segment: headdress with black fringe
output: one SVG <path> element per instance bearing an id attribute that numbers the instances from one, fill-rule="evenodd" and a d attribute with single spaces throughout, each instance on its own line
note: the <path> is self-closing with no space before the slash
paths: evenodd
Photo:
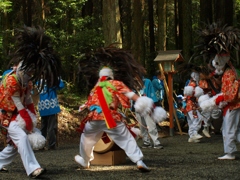
<path id="1" fill-rule="evenodd" d="M 199 36 L 199 44 L 195 46 L 194 45 L 195 52 L 193 56 L 191 57 L 196 58 L 202 56 L 208 61 L 212 59 L 213 59 L 216 54 L 229 54 L 234 50 L 239 50 L 240 44 L 240 30 L 237 28 L 233 26 L 229 26 L 226 24 L 224 25 L 219 21 L 211 24 L 210 23 L 206 24 L 204 28 L 198 30 L 197 32 Z"/>
<path id="2" fill-rule="evenodd" d="M 45 34 L 44 30 L 40 27 L 37 28 L 33 27 L 26 27 L 26 26 L 22 29 L 17 29 L 17 42 L 15 48 L 16 49 L 10 62 L 10 63 L 15 62 L 21 62 L 22 64 L 20 70 L 25 73 L 31 71 L 32 73 L 31 79 L 34 84 L 42 79 L 42 83 L 38 83 L 39 89 L 42 90 L 44 85 L 46 84 L 48 88 L 53 87 L 59 85 L 61 69 L 61 63 L 60 59 L 56 53 L 55 53 L 51 44 L 51 38 Z"/>
<path id="3" fill-rule="evenodd" d="M 199 73 L 206 75 L 206 76 L 209 75 L 209 71 L 207 67 L 203 66 L 199 66 L 195 64 L 191 63 L 184 63 L 180 65 L 179 65 L 177 69 L 177 70 L 180 75 L 184 75 L 185 76 L 187 74 L 191 74 L 189 73 L 195 72 L 201 74 Z"/>
<path id="4" fill-rule="evenodd" d="M 142 78 L 145 73 L 145 70 L 143 66 L 135 60 L 132 54 L 128 51 L 114 47 L 107 47 L 105 48 L 100 48 L 95 51 L 88 53 L 84 58 L 79 61 L 80 69 L 80 71 L 83 75 L 84 76 L 88 86 L 88 90 L 91 90 L 96 84 L 99 79 L 99 71 L 104 67 L 109 67 L 113 72 L 113 76 L 115 80 L 117 80 L 121 81 L 131 89 L 139 91 L 138 90 L 142 89 L 143 85 L 143 83 Z"/>

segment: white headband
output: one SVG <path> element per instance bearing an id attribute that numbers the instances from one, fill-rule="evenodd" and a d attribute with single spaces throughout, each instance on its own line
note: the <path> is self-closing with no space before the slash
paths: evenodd
<path id="1" fill-rule="evenodd" d="M 110 77 L 111 79 L 115 79 L 113 77 L 113 73 L 112 69 L 111 69 L 107 67 L 103 67 L 100 71 L 99 73 L 99 77 L 106 76 Z"/>

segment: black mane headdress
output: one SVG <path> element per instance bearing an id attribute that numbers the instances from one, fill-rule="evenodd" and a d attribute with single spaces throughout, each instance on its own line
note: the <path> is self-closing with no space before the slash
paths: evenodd
<path id="1" fill-rule="evenodd" d="M 37 28 L 33 27 L 25 27 L 22 29 L 18 29 L 18 33 L 16 37 L 17 39 L 17 43 L 15 47 L 16 49 L 10 62 L 22 62 L 21 69 L 23 72 L 27 72 L 32 71 L 33 73 L 31 79 L 35 85 L 36 81 L 40 82 L 41 78 L 43 82 L 38 84 L 40 91 L 46 83 L 48 88 L 60 85 L 59 84 L 61 67 L 61 63 L 60 59 L 54 51 L 51 45 L 51 41 L 50 37 L 46 35 L 41 27 Z"/>
<path id="2" fill-rule="evenodd" d="M 207 66 L 201 66 L 201 65 L 199 66 L 195 64 L 191 63 L 184 63 L 180 65 L 179 65 L 177 69 L 177 70 L 180 75 L 180 76 L 184 76 L 185 77 L 186 75 L 190 75 L 193 71 L 194 72 L 204 75 L 205 77 L 209 76 L 210 72 L 211 74 L 211 69 Z"/>
<path id="3" fill-rule="evenodd" d="M 80 71 L 83 75 L 85 78 L 87 82 L 88 88 L 90 90 L 94 87 L 97 82 L 99 78 L 99 71 L 100 71 L 102 67 L 106 66 L 112 69 L 114 75 L 114 79 L 117 80 L 124 82 L 128 87 L 135 90 L 139 90 L 143 88 L 143 83 L 142 78 L 145 73 L 145 70 L 143 66 L 138 63 L 130 52 L 114 47 L 109 47 L 105 48 L 100 48 L 95 51 L 88 54 L 82 59 L 81 59 L 79 63 L 80 67 Z"/>
<path id="4" fill-rule="evenodd" d="M 204 28 L 198 30 L 197 32 L 199 36 L 199 44 L 194 47 L 195 48 L 195 52 L 193 56 L 193 58 L 195 58 L 199 56 L 203 56 L 209 60 L 213 58 L 216 54 L 229 53 L 233 50 L 239 50 L 240 44 L 240 31 L 238 28 L 231 26 L 226 25 L 222 26 L 220 21 L 216 23 L 208 24 L 206 24 Z"/>

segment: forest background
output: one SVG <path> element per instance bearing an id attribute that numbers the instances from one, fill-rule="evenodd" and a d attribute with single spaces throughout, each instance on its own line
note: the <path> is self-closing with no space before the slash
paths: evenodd
<path id="1" fill-rule="evenodd" d="M 14 38 L 15 30 L 24 26 L 41 26 L 52 39 L 56 50 L 60 56 L 63 66 L 63 70 L 62 77 L 65 81 L 68 87 L 63 91 L 67 94 L 86 95 L 86 85 L 83 78 L 79 72 L 78 62 L 83 56 L 85 52 L 101 47 L 106 47 L 113 43 L 117 43 L 119 47 L 126 49 L 131 50 L 134 56 L 147 70 L 147 77 L 151 79 L 158 67 L 154 62 L 154 60 L 160 50 L 181 50 L 184 60 L 188 62 L 194 51 L 194 45 L 197 44 L 197 36 L 196 31 L 205 24 L 220 21 L 224 24 L 232 25 L 240 27 L 239 21 L 240 17 L 240 0 L 11 0 L 0 0 L 0 62 L 0 74 L 10 67 L 8 67 L 9 58 L 13 50 L 15 40 Z M 181 77 L 176 74 L 174 76 L 173 87 L 177 94 L 181 94 L 185 81 L 190 76 Z M 234 65 L 239 66 L 237 60 Z"/>

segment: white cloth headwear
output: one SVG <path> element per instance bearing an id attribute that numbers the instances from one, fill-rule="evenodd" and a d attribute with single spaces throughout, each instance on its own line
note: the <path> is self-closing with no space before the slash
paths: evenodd
<path id="1" fill-rule="evenodd" d="M 215 72 L 219 75 L 223 74 L 223 69 L 226 64 L 230 59 L 230 54 L 224 54 L 222 55 L 216 54 L 215 58 L 212 60 L 212 64 L 214 68 L 216 68 Z"/>
<path id="2" fill-rule="evenodd" d="M 196 72 L 192 72 L 191 75 L 192 79 L 197 82 L 199 81 L 199 73 Z"/>
<path id="3" fill-rule="evenodd" d="M 100 70 L 99 75 L 99 77 L 106 76 L 111 77 L 109 78 L 114 79 L 113 73 L 112 69 L 111 69 L 108 67 L 104 67 Z"/>

